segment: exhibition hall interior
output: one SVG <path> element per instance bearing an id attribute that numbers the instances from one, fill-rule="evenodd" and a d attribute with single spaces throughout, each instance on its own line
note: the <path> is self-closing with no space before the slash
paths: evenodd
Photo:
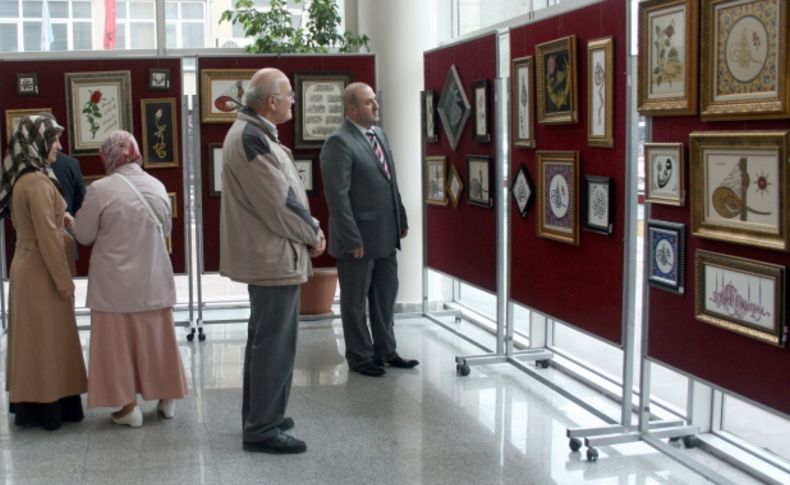
<path id="1" fill-rule="evenodd" d="M 108 408 L 87 407 L 90 390 L 81 396 L 85 418 L 53 430 L 15 425 L 9 383 L 13 304 L 21 289 L 9 278 L 17 247 L 27 250 L 9 216 L 3 219 L 0 241 L 0 383 L 0 484 L 160 483 L 627 484 L 790 484 L 790 356 L 788 348 L 787 267 L 790 244 L 790 0 L 0 0 L 0 148 L 4 158 L 2 184 L 5 189 L 12 139 L 21 121 L 48 112 L 62 126 L 61 149 L 77 160 L 89 192 L 106 181 L 103 141 L 120 128 L 138 139 L 143 170 L 161 183 L 169 199 L 172 228 L 164 243 L 176 277 L 175 333 L 189 393 L 169 412 L 137 396 L 143 426 L 120 426 Z M 399 356 L 420 361 L 416 366 L 389 365 L 376 378 L 349 365 L 336 260 L 328 252 L 312 259 L 313 274 L 300 288 L 298 338 L 286 414 L 295 423 L 288 433 L 307 443 L 305 454 L 250 453 L 242 436 L 245 353 L 252 320 L 248 285 L 221 275 L 223 165 L 230 166 L 223 144 L 244 103 L 253 73 L 266 67 L 282 70 L 293 88 L 292 118 L 276 126 L 278 142 L 288 148 L 312 215 L 330 240 L 331 181 L 321 149 L 352 114 L 342 93 L 352 82 L 370 85 L 379 106 L 376 130 L 389 140 L 381 174 L 394 186 L 409 220 L 397 256 L 394 332 Z M 74 303 L 79 342 L 86 365 L 91 354 L 91 308 L 87 307 L 91 246 L 76 247 Z"/>

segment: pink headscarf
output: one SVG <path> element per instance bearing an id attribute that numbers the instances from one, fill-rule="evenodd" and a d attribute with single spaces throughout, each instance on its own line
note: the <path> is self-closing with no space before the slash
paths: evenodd
<path id="1" fill-rule="evenodd" d="M 142 166 L 142 159 L 137 141 L 130 132 L 119 130 L 109 134 L 101 146 L 100 153 L 102 161 L 108 174 L 123 165 L 130 163 L 136 163 Z"/>

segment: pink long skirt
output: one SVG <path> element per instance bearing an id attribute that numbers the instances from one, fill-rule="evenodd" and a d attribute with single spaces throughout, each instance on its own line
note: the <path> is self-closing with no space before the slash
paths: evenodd
<path id="1" fill-rule="evenodd" d="M 121 407 L 136 400 L 136 394 L 141 394 L 144 400 L 179 399 L 187 395 L 188 387 L 177 345 L 172 310 L 168 309 L 128 313 L 114 313 L 91 310 L 90 352 L 88 380 L 88 407 Z"/>

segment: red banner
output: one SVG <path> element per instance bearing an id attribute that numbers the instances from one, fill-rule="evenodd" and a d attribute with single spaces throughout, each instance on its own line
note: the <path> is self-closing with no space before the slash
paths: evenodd
<path id="1" fill-rule="evenodd" d="M 103 47 L 106 49 L 113 49 L 116 45 L 116 0 L 105 0 L 105 19 Z"/>

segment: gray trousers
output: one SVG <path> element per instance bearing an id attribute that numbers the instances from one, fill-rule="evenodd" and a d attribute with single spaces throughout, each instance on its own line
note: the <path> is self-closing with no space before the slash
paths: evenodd
<path id="1" fill-rule="evenodd" d="M 298 327 L 300 285 L 272 287 L 248 285 L 250 304 L 250 315 L 248 327 L 248 335 L 244 358 L 242 415 L 243 425 L 243 442 L 259 442 L 278 435 L 280 431 L 276 426 L 284 416 L 288 401 L 292 383 Z"/>
<path id="2" fill-rule="evenodd" d="M 376 259 L 364 258 L 337 258 L 338 277 L 340 286 L 340 302 L 342 322 L 346 347 L 346 358 L 351 369 L 355 369 L 375 358 L 389 360 L 395 356 L 396 343 L 393 327 L 393 312 L 398 289 L 397 262 L 395 252 L 390 256 Z M 366 322 L 365 307 L 366 299 L 368 303 L 370 320 L 370 332 Z"/>

